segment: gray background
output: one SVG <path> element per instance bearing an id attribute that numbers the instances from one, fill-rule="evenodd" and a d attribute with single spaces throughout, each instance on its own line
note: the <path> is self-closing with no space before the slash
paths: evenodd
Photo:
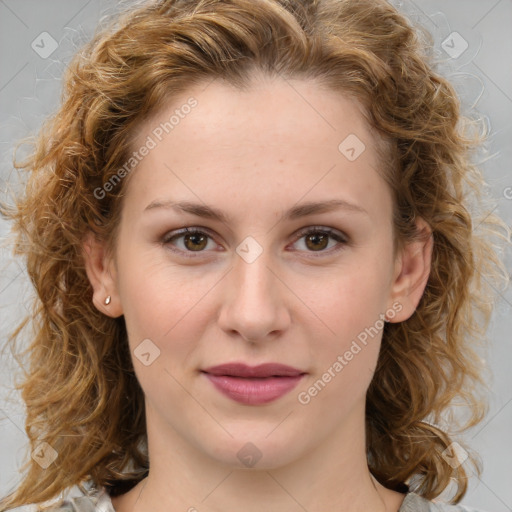
<path id="1" fill-rule="evenodd" d="M 439 69 L 452 80 L 461 94 L 465 108 L 475 107 L 487 120 L 490 132 L 487 159 L 482 165 L 493 195 L 497 200 L 497 212 L 511 225 L 512 215 L 512 182 L 512 0 L 394 0 L 394 4 L 405 11 L 414 21 L 422 24 L 434 35 L 436 54 L 442 61 Z M 18 179 L 11 165 L 14 143 L 37 130 L 43 119 L 55 109 L 60 96 L 60 77 L 67 62 L 77 47 L 90 36 L 101 17 L 120 3 L 101 0 L 0 0 L 0 181 L 3 192 L 16 188 Z M 512 293 L 510 288 L 500 296 L 488 334 L 493 343 L 487 359 L 492 371 L 489 415 L 483 423 L 468 433 L 464 439 L 481 454 L 485 472 L 480 479 L 472 478 L 468 493 L 463 502 L 490 512 L 512 511 L 512 385 L 510 332 L 512 328 Z M 1 358 L 0 387 L 0 495 L 7 493 L 18 481 L 17 469 L 28 453 L 23 427 L 24 417 L 22 402 L 12 390 L 17 367 L 8 353 Z M 30 287 L 21 263 L 13 260 L 9 246 L 0 248 L 0 336 L 3 345 L 7 335 L 26 312 Z M 468 42 L 468 47 L 459 57 L 450 57 L 443 49 L 442 42 L 447 40 L 454 30 Z M 4 240 L 8 232 L 8 225 L 0 218 L 0 237 Z M 50 39 L 43 32 L 48 32 L 58 45 L 50 56 L 43 54 L 52 49 Z M 507 255 L 507 268 L 512 269 L 510 251 Z M 39 41 L 39 55 L 31 46 Z"/>

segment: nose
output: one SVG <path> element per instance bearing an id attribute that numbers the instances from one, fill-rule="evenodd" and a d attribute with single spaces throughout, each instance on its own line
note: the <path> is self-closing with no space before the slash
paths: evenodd
<path id="1" fill-rule="evenodd" d="M 257 343 L 276 338 L 286 330 L 290 323 L 289 305 L 290 295 L 289 291 L 279 278 L 278 273 L 270 268 L 271 261 L 264 251 L 255 261 L 249 262 L 235 254 L 234 266 L 225 278 L 221 309 L 218 322 L 221 329 L 228 333 L 231 337 L 237 335 L 247 341 Z"/>

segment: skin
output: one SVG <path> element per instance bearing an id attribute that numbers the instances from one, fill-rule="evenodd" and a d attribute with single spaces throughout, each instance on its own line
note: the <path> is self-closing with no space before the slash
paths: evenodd
<path id="1" fill-rule="evenodd" d="M 140 147 L 155 128 L 193 95 L 199 104 L 144 158 L 127 181 L 118 240 L 113 252 L 89 235 L 84 244 L 87 269 L 97 308 L 113 318 L 124 314 L 136 373 L 145 394 L 150 462 L 150 475 L 131 491 L 112 500 L 116 511 L 229 511 L 234 510 L 282 512 L 336 510 L 352 511 L 397 511 L 405 495 L 384 488 L 369 474 L 365 451 L 365 396 L 376 366 L 382 332 L 378 332 L 308 404 L 300 404 L 298 394 L 309 389 L 348 350 L 358 334 L 376 323 L 384 312 L 394 310 L 393 323 L 411 317 L 425 288 L 431 261 L 432 240 L 411 243 L 395 254 L 393 249 L 391 192 L 380 174 L 374 134 L 366 125 L 358 103 L 310 81 L 272 79 L 257 75 L 248 90 L 242 92 L 220 81 L 192 87 L 140 127 L 133 149 Z M 199 370 L 234 360 L 251 365 L 276 361 L 308 372 L 297 388 L 269 404 L 252 406 L 236 403 L 218 392 Z M 365 209 L 365 213 L 344 209 L 284 221 L 283 214 L 298 203 L 342 199 Z M 146 207 L 173 200 L 206 204 L 224 211 L 226 223 L 178 212 L 168 206 Z M 185 227 L 203 228 L 210 236 L 199 253 L 182 237 L 170 242 L 168 234 Z M 330 238 L 327 248 L 298 232 L 313 225 L 332 229 L 346 236 L 346 244 Z M 358 158 L 351 162 L 337 148 L 349 134 L 355 134 L 367 147 Z M 147 338 L 161 351 L 158 357 L 147 367 L 132 353 Z M 257 241 L 263 252 L 249 264 L 235 250 L 248 235 Z M 250 441 L 262 456 L 252 468 L 243 465 L 236 453 Z M 111 295 L 111 304 L 104 305 L 105 296 Z"/>

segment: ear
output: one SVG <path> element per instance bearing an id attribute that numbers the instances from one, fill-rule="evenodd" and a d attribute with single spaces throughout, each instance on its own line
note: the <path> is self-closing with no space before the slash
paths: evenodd
<path id="1" fill-rule="evenodd" d="M 397 256 L 395 263 L 395 272 L 390 299 L 393 304 L 401 304 L 401 309 L 393 307 L 396 312 L 394 317 L 387 321 L 397 323 L 407 320 L 415 311 L 424 292 L 430 272 L 433 247 L 433 237 L 431 229 L 423 219 L 419 219 L 415 222 L 421 234 L 421 239 L 406 244 Z"/>
<path id="2" fill-rule="evenodd" d="M 118 292 L 116 280 L 116 274 L 114 261 L 106 247 L 106 243 L 97 239 L 93 233 L 89 232 L 85 237 L 82 244 L 86 273 L 93 289 L 93 303 L 98 310 L 108 316 L 115 318 L 121 316 L 123 312 Z M 110 301 L 107 305 L 105 301 L 110 295 Z"/>

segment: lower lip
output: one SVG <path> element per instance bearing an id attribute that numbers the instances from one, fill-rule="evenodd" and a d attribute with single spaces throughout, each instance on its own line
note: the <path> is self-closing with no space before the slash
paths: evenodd
<path id="1" fill-rule="evenodd" d="M 304 375 L 262 378 L 244 378 L 227 376 L 213 375 L 205 373 L 208 378 L 219 391 L 236 402 L 251 405 L 265 404 L 274 401 L 289 392 L 295 388 Z"/>

